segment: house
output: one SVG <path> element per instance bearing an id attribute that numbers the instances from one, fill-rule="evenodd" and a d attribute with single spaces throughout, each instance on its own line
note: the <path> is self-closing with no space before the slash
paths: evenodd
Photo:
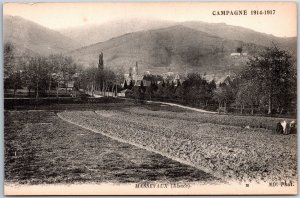
<path id="1" fill-rule="evenodd" d="M 151 81 L 143 80 L 139 80 L 135 81 L 134 87 L 135 86 L 139 86 L 137 87 L 141 86 L 141 85 L 143 81 L 143 86 L 147 87 L 151 85 Z"/>
<path id="2" fill-rule="evenodd" d="M 137 81 L 139 81 L 143 80 L 144 76 L 142 75 L 134 75 L 132 78 L 132 80 Z"/>
<path id="3" fill-rule="evenodd" d="M 116 95 L 119 97 L 126 97 L 133 92 L 129 89 L 124 89 L 126 90 L 123 90 L 119 93 Z"/>
<path id="4" fill-rule="evenodd" d="M 170 79 L 170 77 L 173 77 L 175 75 L 174 72 L 165 72 L 167 73 L 163 73 L 162 76 L 164 80 Z"/>
<path id="5" fill-rule="evenodd" d="M 144 72 L 144 75 L 140 75 L 138 72 L 138 65 L 136 62 L 136 65 L 132 68 L 131 66 L 129 69 L 129 73 L 124 74 L 124 78 L 125 78 L 124 82 L 121 84 L 124 89 L 125 81 L 128 86 L 132 81 L 134 86 L 141 86 L 142 81 L 143 82 L 143 86 L 147 87 L 151 85 L 151 82 L 157 83 L 158 85 L 162 83 L 162 82 L 172 84 L 172 83 L 176 86 L 180 83 L 182 84 L 185 79 L 186 78 L 182 75 L 170 71 L 162 74 L 160 75 L 155 75 L 150 73 L 152 72 L 148 71 Z"/>
<path id="6" fill-rule="evenodd" d="M 145 75 L 139 75 L 138 72 L 138 64 L 136 61 L 136 65 L 132 68 L 131 66 L 129 69 L 129 73 L 125 73 L 124 75 L 124 79 L 125 79 L 123 83 L 122 84 L 123 88 L 125 84 L 125 81 L 127 85 L 130 85 L 130 82 L 133 81 L 134 85 L 139 81 L 143 80 L 144 76 Z"/>
<path id="7" fill-rule="evenodd" d="M 233 57 L 245 56 L 249 56 L 248 55 L 247 53 L 239 53 L 235 52 L 237 53 L 231 53 L 230 56 Z"/>
<path id="8" fill-rule="evenodd" d="M 228 85 L 232 82 L 232 77 L 231 79 L 230 75 L 226 75 L 228 76 L 224 76 L 216 80 L 216 85 L 219 86 L 220 84 L 220 83 Z"/>
<path id="9" fill-rule="evenodd" d="M 231 53 L 230 56 L 232 57 L 241 56 L 241 53 Z"/>
<path id="10" fill-rule="evenodd" d="M 181 84 L 185 81 L 185 77 L 182 75 L 177 73 L 174 78 L 173 81 L 174 85 L 177 86 L 179 82 Z"/>
<path id="11" fill-rule="evenodd" d="M 163 81 L 157 81 L 157 85 L 162 85 L 163 83 Z"/>
<path id="12" fill-rule="evenodd" d="M 151 72 L 150 71 L 146 71 L 145 70 L 144 75 L 151 75 Z"/>
<path id="13" fill-rule="evenodd" d="M 58 88 L 58 89 L 62 90 L 66 90 L 70 91 L 73 90 L 75 82 L 73 81 L 59 81 Z"/>
<path id="14" fill-rule="evenodd" d="M 72 90 L 74 87 L 74 81 L 67 81 L 66 84 L 67 89 L 70 90 L 68 89 Z"/>

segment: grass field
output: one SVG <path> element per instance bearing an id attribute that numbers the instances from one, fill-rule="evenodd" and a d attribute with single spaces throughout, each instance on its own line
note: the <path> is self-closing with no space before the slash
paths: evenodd
<path id="1" fill-rule="evenodd" d="M 187 181 L 192 182 L 211 182 L 218 181 L 218 179 L 209 174 L 190 166 L 185 165 L 152 152 L 124 143 L 118 142 L 100 134 L 95 133 L 64 121 L 57 117 L 54 111 L 5 111 L 5 181 L 8 182 L 24 184 L 61 183 L 79 183 L 86 182 L 90 183 L 109 182 L 120 183 L 148 181 L 181 182 Z"/>

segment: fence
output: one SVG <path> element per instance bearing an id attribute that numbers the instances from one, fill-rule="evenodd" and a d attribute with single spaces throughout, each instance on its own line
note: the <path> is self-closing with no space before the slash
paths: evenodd
<path id="1" fill-rule="evenodd" d="M 116 93 L 114 92 L 104 92 L 95 90 L 93 91 L 86 91 L 85 93 L 91 96 L 100 97 L 116 97 Z"/>

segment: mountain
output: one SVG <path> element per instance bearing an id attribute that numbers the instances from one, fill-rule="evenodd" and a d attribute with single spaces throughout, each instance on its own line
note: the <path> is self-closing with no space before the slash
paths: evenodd
<path id="1" fill-rule="evenodd" d="M 188 22 L 175 22 L 157 23 L 161 26 L 165 27 L 128 33 L 105 41 L 96 43 L 73 51 L 68 54 L 86 66 L 96 65 L 98 56 L 101 50 L 104 54 L 104 59 L 106 67 L 113 68 L 124 68 L 126 70 L 137 62 L 141 71 L 151 70 L 151 72 L 158 73 L 166 71 L 173 71 L 186 72 L 197 71 L 211 73 L 221 73 L 239 70 L 246 64 L 248 57 L 256 54 L 267 46 L 275 45 L 283 49 L 289 50 L 292 55 L 296 56 L 297 37 L 285 38 L 278 37 L 268 34 L 262 33 L 246 28 L 219 23 L 210 23 L 194 21 Z M 238 47 L 242 47 L 243 51 L 248 56 L 230 56 L 234 53 Z M 134 31 L 133 27 L 126 30 Z M 106 28 L 102 25 L 102 31 Z M 121 24 L 125 24 L 124 20 Z M 116 21 L 115 25 L 118 26 Z"/>
<path id="2" fill-rule="evenodd" d="M 247 28 L 236 26 L 228 25 L 224 23 L 209 23 L 197 21 L 190 21 L 188 22 L 184 22 L 180 23 L 180 24 L 193 29 L 208 33 L 209 34 L 220 37 L 225 39 L 236 40 L 242 41 L 248 43 L 253 43 L 257 45 L 272 46 L 272 42 L 279 47 L 288 50 L 292 51 L 292 53 L 296 53 L 297 45 L 297 37 L 277 37 L 273 35 L 257 32 L 253 30 Z"/>
<path id="3" fill-rule="evenodd" d="M 295 53 L 296 51 L 296 37 L 289 37 L 283 38 L 274 36 L 270 34 L 261 33 L 247 28 L 224 24 L 226 23 L 210 23 L 198 21 L 177 22 L 171 21 L 152 20 L 146 19 L 132 19 L 128 20 L 117 20 L 110 22 L 105 23 L 98 25 L 91 25 L 65 29 L 58 30 L 63 34 L 79 42 L 82 46 L 86 46 L 91 45 L 95 43 L 102 42 L 106 41 L 114 37 L 117 37 L 127 33 L 164 28 L 176 25 L 181 25 L 222 38 L 232 40 L 237 40 L 242 41 L 246 43 L 253 43 L 257 45 L 269 46 L 273 45 L 272 42 L 277 45 L 281 48 L 287 49 Z"/>
<path id="4" fill-rule="evenodd" d="M 81 46 L 76 43 L 76 42 L 60 33 L 23 18 L 22 17 L 5 15 L 3 18 L 3 38 L 4 42 L 10 42 L 14 44 L 18 50 L 20 50 L 42 55 L 48 55 L 52 53 L 61 53 L 75 49 Z"/>
<path id="5" fill-rule="evenodd" d="M 138 62 L 140 71 L 144 71 L 149 70 L 153 73 L 159 73 L 167 71 L 189 72 L 193 71 L 206 72 L 226 71 L 231 70 L 240 69 L 242 65 L 245 65 L 248 55 L 252 55 L 263 49 L 263 46 L 241 41 L 226 39 L 181 25 L 177 25 L 169 27 L 152 30 L 129 33 L 112 39 L 75 50 L 68 54 L 72 56 L 78 61 L 87 67 L 97 65 L 99 52 L 104 52 L 104 66 L 111 69 L 122 68 L 128 71 L 129 67 L 134 66 L 135 62 Z M 230 55 L 236 51 L 239 46 L 243 46 L 243 50 L 247 56 L 234 57 Z"/>
<path id="6" fill-rule="evenodd" d="M 62 29 L 58 30 L 60 32 L 64 35 L 71 38 L 79 43 L 83 46 L 87 46 L 96 43 L 105 41 L 110 39 L 114 37 L 118 37 L 127 33 L 135 32 L 145 30 L 156 29 L 166 27 L 175 24 L 175 22 L 155 20 L 143 19 L 135 19 L 123 20 L 119 19 L 121 20 L 117 20 L 104 23 L 95 25 L 88 25 L 79 27 Z"/>
<path id="7" fill-rule="evenodd" d="M 4 42 L 12 42 L 20 53 L 47 55 L 53 53 L 61 53 L 71 56 L 86 67 L 97 65 L 99 52 L 104 52 L 104 61 L 105 67 L 112 69 L 122 68 L 126 71 L 138 61 L 140 72 L 149 70 L 153 73 L 158 74 L 162 72 L 173 71 L 182 73 L 191 72 L 205 72 L 208 74 L 220 74 L 222 75 L 239 70 L 246 64 L 248 58 L 256 54 L 267 46 L 275 44 L 280 48 L 286 49 L 292 52 L 292 55 L 296 56 L 296 48 L 297 38 L 282 38 L 254 31 L 250 29 L 218 23 L 192 22 L 178 22 L 147 20 L 125 20 L 111 22 L 100 25 L 94 25 L 63 30 L 63 34 L 22 18 L 13 16 L 4 16 Z M 240 56 L 231 56 L 240 47 L 246 55 Z"/>

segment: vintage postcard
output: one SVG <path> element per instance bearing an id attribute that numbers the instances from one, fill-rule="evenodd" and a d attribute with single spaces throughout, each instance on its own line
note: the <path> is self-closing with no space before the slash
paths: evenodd
<path id="1" fill-rule="evenodd" d="M 47 3 L 3 3 L 4 99 L 5 195 L 267 195 L 296 195 L 298 187 L 297 142 L 297 4 L 293 2 L 121 2 L 68 3 L 51 2 Z"/>

